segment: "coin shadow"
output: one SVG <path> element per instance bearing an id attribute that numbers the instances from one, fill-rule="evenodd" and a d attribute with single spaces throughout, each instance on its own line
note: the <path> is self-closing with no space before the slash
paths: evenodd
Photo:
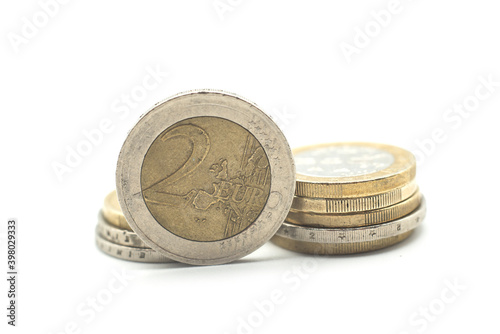
<path id="1" fill-rule="evenodd" d="M 416 242 L 420 238 L 421 238 L 426 225 L 421 225 L 406 239 L 398 243 L 382 249 L 364 253 L 337 255 L 323 255 L 305 254 L 284 249 L 270 242 L 267 243 L 266 246 L 273 246 L 273 248 L 279 249 L 279 253 L 270 255 L 268 254 L 257 257 L 246 257 L 233 262 L 220 265 L 199 266 L 187 264 L 179 262 L 159 263 L 142 263 L 112 258 L 117 261 L 120 261 L 125 268 L 129 270 L 148 270 L 155 271 L 183 269 L 199 270 L 205 268 L 211 268 L 224 266 L 224 268 L 228 268 L 237 266 L 277 261 L 299 257 L 306 257 L 326 259 L 349 259 L 361 257 L 376 256 L 390 252 L 394 252 Z"/>
<path id="2" fill-rule="evenodd" d="M 187 269 L 194 269 L 219 267 L 223 266 L 226 268 L 242 265 L 275 261 L 279 261 L 285 258 L 289 258 L 286 253 L 285 256 L 280 256 L 278 255 L 254 257 L 243 258 L 232 262 L 218 265 L 209 265 L 205 266 L 201 265 L 193 265 L 179 262 L 157 263 L 142 263 L 112 258 L 113 260 L 120 261 L 123 267 L 129 270 L 164 270 Z"/>

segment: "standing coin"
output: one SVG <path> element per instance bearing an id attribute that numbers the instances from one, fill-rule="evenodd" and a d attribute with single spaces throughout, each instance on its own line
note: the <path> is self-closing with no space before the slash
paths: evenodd
<path id="1" fill-rule="evenodd" d="M 193 264 L 220 264 L 230 262 L 249 254 L 269 240 L 279 227 L 288 213 L 293 197 L 295 182 L 295 170 L 292 155 L 286 139 L 274 122 L 255 105 L 235 95 L 220 91 L 202 90 L 180 94 L 158 104 L 141 118 L 130 132 L 120 152 L 116 177 L 118 198 L 127 222 L 146 244 L 160 253 L 181 262 Z"/>
<path id="2" fill-rule="evenodd" d="M 403 149 L 394 146 L 370 143 L 330 143 L 300 148 L 293 150 L 297 169 L 297 185 L 295 194 L 302 197 L 325 198 L 353 198 L 371 196 L 387 192 L 404 186 L 414 179 L 416 171 L 416 161 L 412 153 Z"/>

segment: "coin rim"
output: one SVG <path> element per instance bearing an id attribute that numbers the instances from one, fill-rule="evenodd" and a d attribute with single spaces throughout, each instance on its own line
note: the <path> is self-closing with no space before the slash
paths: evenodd
<path id="1" fill-rule="evenodd" d="M 127 222 L 125 217 L 120 209 L 121 208 L 116 209 L 113 204 L 114 204 L 113 196 L 117 197 L 116 190 L 114 190 L 107 194 L 103 202 L 103 206 L 101 212 L 106 221 L 110 224 L 118 228 L 126 230 L 132 232 L 131 228 Z M 119 202 L 118 205 L 119 207 Z"/>
<path id="2" fill-rule="evenodd" d="M 421 202 L 421 194 L 418 189 L 413 195 L 401 202 L 385 207 L 377 209 L 359 212 L 337 213 L 333 214 L 329 213 L 318 213 L 302 211 L 291 209 L 285 221 L 301 226 L 325 228 L 343 228 L 352 227 L 371 226 L 376 225 L 404 217 L 418 208 Z"/>
<path id="3" fill-rule="evenodd" d="M 110 241 L 100 234 L 96 228 L 95 236 L 95 240 L 97 248 L 104 253 L 110 256 L 118 259 L 123 260 L 134 262 L 145 263 L 170 263 L 177 262 L 172 259 L 168 258 L 161 254 L 150 248 L 141 248 L 122 245 Z M 123 254 L 134 254 L 134 257 L 127 257 L 124 255 L 119 255 L 116 253 L 119 249 Z M 144 253 L 145 257 L 141 259 L 139 256 L 140 253 Z"/>
<path id="4" fill-rule="evenodd" d="M 113 225 L 104 217 L 102 210 L 98 213 L 98 222 L 96 228 L 100 235 L 107 240 L 113 243 L 125 246 L 136 248 L 149 248 L 136 233 L 130 230 L 120 228 Z"/>
<path id="5" fill-rule="evenodd" d="M 310 254 L 323 256 L 344 255 L 366 253 L 390 247 L 407 239 L 414 231 L 414 229 L 403 233 L 385 238 L 372 241 L 348 243 L 316 243 L 305 241 L 300 241 L 286 238 L 276 235 L 270 240 L 276 245 L 287 250 L 304 254 Z"/>
<path id="6" fill-rule="evenodd" d="M 296 184 L 295 195 L 303 197 L 324 198 L 343 198 L 362 197 L 374 195 L 389 191 L 395 188 L 401 187 L 410 182 L 415 178 L 416 172 L 416 159 L 412 153 L 402 148 L 390 145 L 378 143 L 360 142 L 341 142 L 337 143 L 325 143 L 300 147 L 291 150 L 295 156 L 304 151 L 333 146 L 364 146 L 384 150 L 392 154 L 394 158 L 394 162 L 388 167 L 379 171 L 362 175 L 347 177 L 328 177 L 314 176 L 298 173 L 296 175 Z"/>
<path id="7" fill-rule="evenodd" d="M 375 195 L 363 197 L 349 198 L 342 198 L 338 199 L 332 198 L 316 198 L 295 196 L 292 203 L 291 210 L 325 214 L 336 214 L 351 213 L 374 210 L 390 206 L 403 201 L 414 195 L 419 187 L 415 179 L 403 186 L 390 191 Z"/>
<path id="8" fill-rule="evenodd" d="M 223 91 L 202 89 L 180 93 L 155 105 L 152 109 L 143 115 L 129 133 L 120 152 L 117 165 L 116 180 L 118 199 L 124 215 L 131 228 L 150 247 L 168 257 L 181 262 L 199 265 L 210 265 L 226 263 L 236 260 L 252 252 L 261 246 L 273 236 L 284 220 L 291 206 L 295 187 L 295 166 L 291 150 L 285 137 L 274 121 L 255 104 L 237 95 Z M 142 164 L 147 151 L 155 139 L 167 128 L 185 119 L 207 116 L 218 117 L 226 119 L 242 126 L 254 136 L 262 146 L 269 160 L 271 169 L 271 186 L 267 202 L 257 219 L 248 228 L 234 236 L 219 241 L 195 241 L 182 238 L 172 233 L 159 224 L 149 211 L 142 196 L 140 179 Z M 183 100 L 189 101 L 189 108 L 178 104 Z M 218 108 L 202 108 L 208 104 L 218 106 Z"/>
<path id="9" fill-rule="evenodd" d="M 426 213 L 426 202 L 424 196 L 422 196 L 420 206 L 413 212 L 401 218 L 388 222 L 376 225 L 346 228 L 324 228 L 300 226 L 285 221 L 276 234 L 289 239 L 311 242 L 322 243 L 347 243 L 371 241 L 381 239 L 400 234 L 415 228 L 424 220 Z M 402 225 L 399 231 L 396 229 L 398 224 Z M 375 235 L 369 235 L 374 231 Z M 311 238 L 311 233 L 315 234 Z M 344 235 L 343 239 L 340 235 Z"/>

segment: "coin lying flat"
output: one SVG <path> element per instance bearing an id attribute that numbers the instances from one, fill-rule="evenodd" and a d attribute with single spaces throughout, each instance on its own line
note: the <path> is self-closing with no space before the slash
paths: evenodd
<path id="1" fill-rule="evenodd" d="M 412 234 L 413 230 L 411 230 L 395 236 L 372 241 L 348 243 L 318 243 L 303 241 L 299 241 L 286 238 L 276 235 L 271 239 L 273 243 L 281 247 L 292 251 L 309 254 L 326 255 L 340 255 L 353 254 L 373 251 L 389 247 L 406 239 Z"/>
<path id="2" fill-rule="evenodd" d="M 379 224 L 400 218 L 412 212 L 419 207 L 421 200 L 421 194 L 418 192 L 409 198 L 391 206 L 373 210 L 354 213 L 340 214 L 326 214 L 296 211 L 291 208 L 286 220 L 296 225 L 315 227 L 354 227 L 374 225 Z"/>
<path id="3" fill-rule="evenodd" d="M 416 160 L 410 152 L 400 148 L 388 145 L 369 143 L 330 143 L 300 148 L 293 150 L 297 169 L 297 184 L 295 192 L 296 196 L 319 198 L 354 198 L 371 196 L 391 191 L 404 186 L 414 179 L 416 171 Z"/>
<path id="4" fill-rule="evenodd" d="M 292 155 L 285 138 L 274 122 L 255 105 L 235 95 L 219 91 L 202 90 L 180 94 L 158 104 L 141 118 L 130 132 L 120 152 L 116 176 L 118 198 L 127 222 L 144 243 L 165 256 L 190 264 L 218 264 L 230 262 L 249 254 L 270 239 L 285 218 L 290 208 L 295 186 L 295 170 Z"/>
<path id="5" fill-rule="evenodd" d="M 109 255 L 120 259 L 138 262 L 151 263 L 161 263 L 176 262 L 160 254 L 149 248 L 140 248 L 121 245 L 112 242 L 108 240 L 99 234 L 99 232 L 96 232 L 96 244 L 99 249 L 103 252 Z"/>
<path id="6" fill-rule="evenodd" d="M 101 211 L 98 216 L 98 223 L 96 228 L 99 235 L 105 239 L 113 243 L 120 245 L 138 248 L 149 248 L 139 237 L 137 234 L 131 231 L 119 228 L 111 224 L 105 219 L 105 218 Z"/>
<path id="7" fill-rule="evenodd" d="M 351 228 L 321 228 L 300 226 L 285 222 L 273 238 L 273 242 L 282 247 L 299 252 L 322 254 L 345 254 L 378 249 L 391 245 L 404 239 L 422 222 L 425 217 L 426 211 L 426 205 L 425 200 L 422 196 L 421 204 L 415 211 L 404 217 L 388 222 L 376 225 L 370 226 Z"/>
<path id="8" fill-rule="evenodd" d="M 102 214 L 105 220 L 109 223 L 121 229 L 132 231 L 131 227 L 129 225 L 126 220 L 125 216 L 123 214 L 118 201 L 117 195 L 115 189 L 105 197 L 102 210 Z"/>
<path id="9" fill-rule="evenodd" d="M 387 192 L 375 195 L 365 197 L 333 199 L 331 198 L 321 198 L 301 197 L 295 196 L 293 200 L 291 209 L 296 211 L 320 213 L 344 213 L 368 211 L 388 207 L 406 200 L 416 192 L 418 187 L 416 181 L 414 180 L 403 186 Z"/>

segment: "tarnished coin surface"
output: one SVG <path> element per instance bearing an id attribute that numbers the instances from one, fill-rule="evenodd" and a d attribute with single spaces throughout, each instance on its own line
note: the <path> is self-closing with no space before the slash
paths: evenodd
<path id="1" fill-rule="evenodd" d="M 412 153 L 397 147 L 388 145 L 371 143 L 330 143 L 298 148 L 293 151 L 297 168 L 297 183 L 295 195 L 302 197 L 323 198 L 353 198 L 370 196 L 385 193 L 408 184 L 414 179 L 416 171 L 416 161 Z"/>
<path id="2" fill-rule="evenodd" d="M 291 152 L 285 138 L 274 122 L 255 105 L 235 95 L 220 91 L 204 90 L 182 93 L 158 104 L 141 118 L 130 132 L 120 152 L 116 177 L 118 198 L 126 220 L 137 235 L 149 246 L 164 255 L 178 261 L 193 264 L 218 264 L 230 262 L 249 254 L 270 239 L 285 218 L 293 198 L 295 183 L 295 169 Z"/>
<path id="3" fill-rule="evenodd" d="M 223 118 L 202 116 L 191 118 L 181 121 L 163 131 L 153 142 L 145 156 L 141 172 L 141 189 L 147 208 L 159 224 L 176 235 L 189 240 L 198 241 L 216 241 L 231 237 L 245 230 L 261 213 L 269 197 L 271 182 L 269 160 L 262 146 L 249 131 L 232 121 Z"/>

